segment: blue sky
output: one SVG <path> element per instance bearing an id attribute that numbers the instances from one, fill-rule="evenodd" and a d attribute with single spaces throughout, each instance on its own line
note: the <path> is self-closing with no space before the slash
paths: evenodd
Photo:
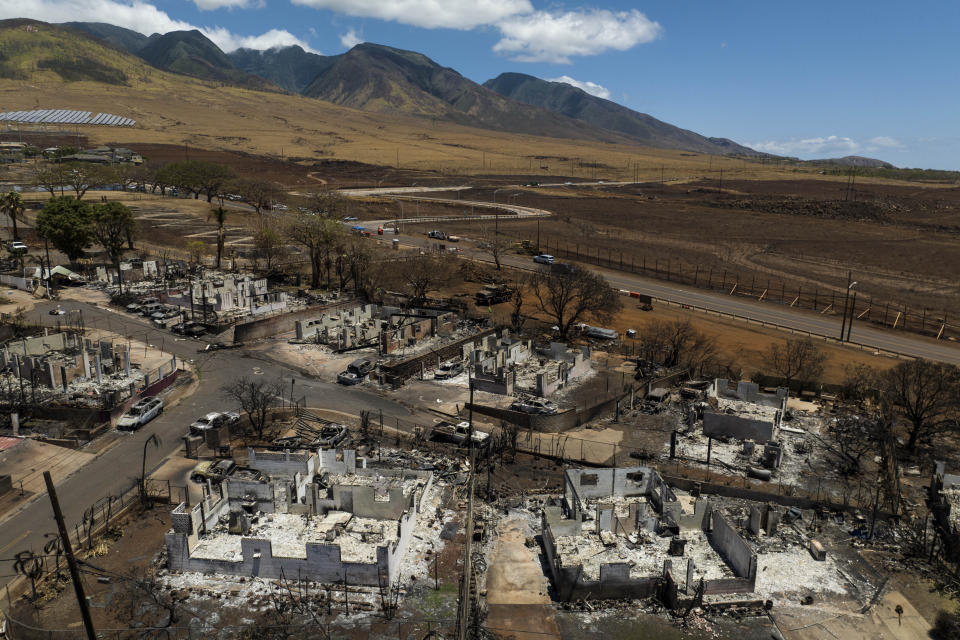
<path id="1" fill-rule="evenodd" d="M 809 158 L 857 154 L 882 158 L 900 166 L 960 169 L 960 55 L 960 2 L 925 0 L 903 2 L 854 0 L 822 2 L 652 0 L 640 3 L 615 0 L 584 0 L 586 4 L 543 0 L 135 0 L 0 0 L 0 17 L 31 17 L 52 22 L 76 20 L 109 22 L 148 34 L 192 27 L 200 28 L 226 51 L 241 46 L 260 48 L 296 43 L 323 54 L 339 54 L 360 40 L 419 51 L 479 83 L 508 70 L 550 79 L 565 78 L 594 93 L 704 135 L 728 137 L 763 151 Z"/>

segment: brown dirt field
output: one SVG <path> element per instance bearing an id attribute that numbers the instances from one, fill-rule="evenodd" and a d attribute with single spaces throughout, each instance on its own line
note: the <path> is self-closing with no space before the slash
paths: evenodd
<path id="1" fill-rule="evenodd" d="M 960 332 L 956 318 L 960 310 L 960 243 L 944 229 L 960 228 L 960 193 L 955 189 L 926 189 L 913 185 L 877 185 L 883 198 L 897 198 L 896 209 L 887 219 L 873 222 L 718 207 L 715 194 L 689 193 L 685 187 L 671 186 L 662 191 L 658 186 L 646 195 L 633 189 L 594 191 L 586 187 L 566 190 L 566 195 L 527 189 L 498 194 L 500 199 L 553 211 L 557 218 L 540 222 L 541 248 L 565 260 L 579 254 L 584 262 L 596 261 L 598 250 L 603 261 L 621 262 L 644 274 L 676 277 L 705 286 L 709 280 L 716 289 L 738 282 L 758 295 L 765 289 L 777 300 L 782 294 L 788 302 L 801 293 L 804 306 L 810 306 L 816 293 L 821 309 L 828 298 L 845 288 L 848 269 L 858 283 L 857 314 L 870 310 L 870 320 L 881 320 L 889 304 L 888 325 L 902 308 L 909 310 L 909 328 L 936 332 L 946 313 L 949 336 Z M 537 221 L 500 221 L 500 232 L 517 239 L 537 239 Z M 810 181 L 797 190 L 805 194 L 829 194 L 835 181 Z M 444 224 L 449 231 L 464 235 L 477 235 L 480 223 Z M 471 191 L 470 198 L 493 200 L 492 189 Z M 766 182 L 743 184 L 764 189 Z M 811 200 L 811 207 L 822 207 L 822 201 Z M 776 188 L 790 189 L 783 181 Z"/>

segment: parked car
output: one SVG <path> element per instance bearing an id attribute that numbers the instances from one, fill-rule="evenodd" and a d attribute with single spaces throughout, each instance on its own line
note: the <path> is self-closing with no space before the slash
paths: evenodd
<path id="1" fill-rule="evenodd" d="M 442 380 L 455 377 L 464 372 L 464 362 L 457 360 L 444 362 L 434 373 L 434 378 L 438 380 Z"/>
<path id="2" fill-rule="evenodd" d="M 349 386 L 355 385 L 360 383 L 363 381 L 363 377 L 352 371 L 343 371 L 337 375 L 337 382 Z"/>
<path id="3" fill-rule="evenodd" d="M 49 315 L 63 315 L 66 313 L 59 304 L 57 306 L 49 311 Z"/>
<path id="4" fill-rule="evenodd" d="M 141 308 L 141 314 L 146 317 L 152 317 L 154 313 L 162 310 L 163 306 L 159 303 L 154 303 L 144 304 Z"/>
<path id="5" fill-rule="evenodd" d="M 17 240 L 7 242 L 7 250 L 13 253 L 26 253 L 28 249 L 27 245 L 21 241 Z"/>
<path id="6" fill-rule="evenodd" d="M 514 402 L 510 405 L 511 410 L 525 413 L 543 415 L 552 415 L 557 413 L 558 409 L 555 404 L 548 400 L 538 399 L 530 399 L 528 400 L 519 400 Z"/>
<path id="7" fill-rule="evenodd" d="M 455 425 L 447 422 L 441 422 L 434 427 L 431 432 L 431 439 L 440 442 L 447 442 L 463 446 L 472 441 L 475 446 L 483 446 L 489 444 L 490 433 L 485 432 L 474 428 L 471 434 L 470 423 L 466 421 L 462 421 Z"/>
<path id="8" fill-rule="evenodd" d="M 204 482 L 209 480 L 216 483 L 221 481 L 233 472 L 237 465 L 231 460 L 222 460 L 220 461 L 208 461 L 202 462 L 195 466 L 190 476 L 191 481 L 196 482 Z"/>
<path id="9" fill-rule="evenodd" d="M 360 220 L 356 217 L 354 216 L 347 216 L 342 219 L 343 222 L 351 222 Z"/>
<path id="10" fill-rule="evenodd" d="M 128 411 L 121 416 L 117 423 L 117 429 L 134 431 L 140 428 L 163 412 L 163 402 L 160 398 L 154 397 L 143 398 L 128 409 Z"/>
<path id="11" fill-rule="evenodd" d="M 140 314 L 143 306 L 139 303 L 130 303 L 125 308 L 127 312 L 136 314 Z"/>
<path id="12" fill-rule="evenodd" d="M 437 230 L 427 232 L 427 235 L 429 238 L 442 240 L 447 239 L 447 235 L 444 231 Z"/>
<path id="13" fill-rule="evenodd" d="M 536 263 L 550 265 L 554 264 L 555 260 L 554 256 L 547 254 L 541 254 L 534 257 L 533 260 Z"/>
<path id="14" fill-rule="evenodd" d="M 360 358 L 351 362 L 347 367 L 347 371 L 354 373 L 361 377 L 368 375 L 373 368 L 373 363 L 371 360 L 364 358 Z"/>
<path id="15" fill-rule="evenodd" d="M 239 422 L 240 416 L 235 412 L 211 412 L 200 418 L 189 426 L 191 435 L 201 435 L 206 431 Z"/>

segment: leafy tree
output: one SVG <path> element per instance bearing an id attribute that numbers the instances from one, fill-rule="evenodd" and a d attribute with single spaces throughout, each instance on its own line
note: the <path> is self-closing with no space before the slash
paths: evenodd
<path id="1" fill-rule="evenodd" d="M 192 161 L 190 169 L 195 173 L 196 181 L 199 186 L 201 191 L 206 195 L 208 203 L 212 202 L 213 198 L 221 195 L 230 181 L 234 179 L 234 173 L 229 167 L 216 163 L 200 161 Z"/>
<path id="2" fill-rule="evenodd" d="M 265 259 L 266 269 L 270 270 L 275 259 L 281 255 L 283 246 L 281 237 L 275 230 L 270 227 L 264 227 L 255 234 L 254 241 L 258 256 Z"/>
<path id="3" fill-rule="evenodd" d="M 24 206 L 22 198 L 18 192 L 12 191 L 0 197 L 0 208 L 10 219 L 12 224 L 14 240 L 19 240 L 19 236 L 17 224 L 17 219 L 23 217 Z"/>
<path id="4" fill-rule="evenodd" d="M 84 249 L 91 244 L 92 237 L 91 232 L 92 210 L 89 204 L 68 196 L 52 197 L 45 205 L 37 217 L 37 230 L 38 234 L 67 256 L 71 263 L 82 257 Z"/>
<path id="5" fill-rule="evenodd" d="M 329 190 L 309 194 L 304 205 L 307 210 L 321 216 L 333 219 L 339 219 L 349 205 L 349 201 L 336 191 Z"/>
<path id="6" fill-rule="evenodd" d="M 201 264 L 203 256 L 206 254 L 206 247 L 205 243 L 199 240 L 188 241 L 186 245 L 186 249 L 189 255 L 191 264 L 196 265 Z"/>
<path id="7" fill-rule="evenodd" d="M 256 213 L 259 217 L 265 209 L 269 209 L 280 195 L 281 191 L 277 185 L 271 182 L 255 179 L 242 179 L 234 183 L 234 188 L 245 202 L 254 207 Z"/>
<path id="8" fill-rule="evenodd" d="M 92 218 L 92 235 L 109 256 L 117 271 L 120 294 L 123 294 L 122 272 L 120 266 L 120 262 L 127 239 L 132 238 L 135 231 L 136 225 L 133 215 L 128 207 L 118 202 L 112 202 L 94 206 Z"/>
<path id="9" fill-rule="evenodd" d="M 228 211 L 221 206 L 215 209 L 211 210 L 209 218 L 214 218 L 217 224 L 217 241 L 216 268 L 220 270 L 223 251 L 225 243 L 225 223 Z"/>
<path id="10" fill-rule="evenodd" d="M 817 344 L 807 337 L 800 339 L 789 339 L 782 343 L 772 343 L 768 350 L 768 358 L 773 369 L 784 381 L 785 385 L 788 389 L 792 382 L 797 380 L 804 384 L 817 381 L 823 372 L 826 357 Z"/>
<path id="11" fill-rule="evenodd" d="M 57 196 L 59 191 L 60 196 L 64 196 L 64 189 L 67 184 L 66 167 L 60 164 L 45 164 L 38 166 L 35 170 L 33 180 L 33 184 L 38 187 L 42 188 L 48 192 L 52 198 Z"/>
<path id="12" fill-rule="evenodd" d="M 884 373 L 881 378 L 882 400 L 891 404 L 908 423 L 908 437 L 907 448 L 914 453 L 921 442 L 930 441 L 937 435 L 957 429 L 959 370 L 955 366 L 918 359 L 901 363 Z"/>
<path id="13" fill-rule="evenodd" d="M 112 168 L 105 166 L 74 163 L 64 166 L 64 182 L 73 189 L 77 200 L 81 200 L 89 189 L 109 183 L 114 178 Z"/>
<path id="14" fill-rule="evenodd" d="M 332 249 L 340 243 L 345 232 L 342 225 L 330 218 L 305 214 L 297 214 L 286 228 L 286 235 L 291 241 L 304 247 L 307 251 L 311 267 L 311 289 L 316 289 L 320 287 L 320 280 L 324 267 L 328 265 L 328 274 L 327 279 L 329 285 L 329 260 Z"/>
<path id="15" fill-rule="evenodd" d="M 569 265 L 562 269 L 540 272 L 533 275 L 530 282 L 530 287 L 537 301 L 538 308 L 559 328 L 559 338 L 566 339 L 573 325 L 591 316 L 601 321 L 609 320 L 622 306 L 616 291 L 612 289 L 603 277 L 585 269 L 578 265 Z"/>

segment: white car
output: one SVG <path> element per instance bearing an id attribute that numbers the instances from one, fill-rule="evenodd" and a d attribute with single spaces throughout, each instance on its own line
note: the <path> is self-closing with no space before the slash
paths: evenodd
<path id="1" fill-rule="evenodd" d="M 201 435 L 208 430 L 217 428 L 239 422 L 240 416 L 234 412 L 211 412 L 200 418 L 190 425 L 189 429 L 192 435 Z"/>
<path id="2" fill-rule="evenodd" d="M 547 254 L 541 254 L 534 257 L 533 260 L 536 263 L 550 265 L 554 264 L 555 260 L 554 256 Z"/>
<path id="3" fill-rule="evenodd" d="M 28 249 L 27 245 L 21 241 L 12 241 L 7 244 L 7 249 L 12 253 L 26 253 Z"/>
<path id="4" fill-rule="evenodd" d="M 151 420 L 162 413 L 163 409 L 163 402 L 160 398 L 154 397 L 142 399 L 135 404 L 124 414 L 120 418 L 117 423 L 117 429 L 134 431 L 139 429 Z"/>

